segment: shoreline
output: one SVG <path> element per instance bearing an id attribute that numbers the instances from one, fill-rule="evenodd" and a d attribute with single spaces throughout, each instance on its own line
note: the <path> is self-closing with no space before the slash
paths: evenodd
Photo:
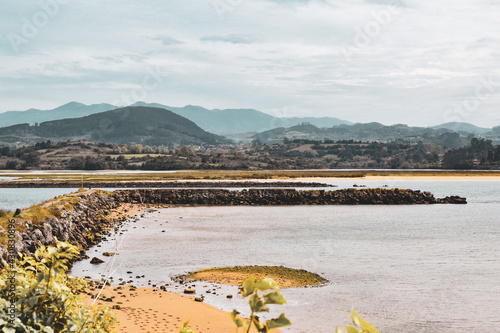
<path id="1" fill-rule="evenodd" d="M 142 183 L 144 187 L 148 187 L 155 183 L 160 187 L 178 182 L 190 183 L 194 186 L 200 186 L 212 182 L 212 186 L 219 186 L 223 183 L 246 182 L 274 182 L 281 183 L 297 181 L 307 181 L 318 182 L 322 180 L 338 180 L 361 179 L 365 180 L 388 179 L 419 179 L 423 180 L 446 179 L 500 179 L 500 170 L 452 170 L 430 169 L 330 169 L 326 170 L 256 170 L 252 171 L 244 170 L 187 170 L 165 171 L 151 171 L 135 172 L 130 170 L 117 172 L 112 170 L 102 170 L 93 172 L 87 171 L 47 170 L 16 171 L 0 170 L 0 187 L 9 187 L 8 183 L 13 184 L 17 183 L 26 185 L 31 183 L 36 184 L 47 183 L 64 187 L 81 187 L 81 184 L 91 184 L 95 187 L 102 186 L 110 186 L 114 183 L 124 187 Z"/>
<path id="2" fill-rule="evenodd" d="M 457 175 L 452 174 L 448 175 L 387 175 L 383 176 L 377 175 L 369 175 L 362 177 L 354 177 L 350 178 L 340 177 L 327 177 L 317 178 L 313 177 L 295 178 L 290 179 L 296 181 L 302 180 L 303 181 L 311 181 L 315 180 L 320 181 L 343 181 L 347 180 L 368 181 L 398 180 L 409 180 L 432 181 L 440 181 L 447 180 L 451 181 L 462 180 L 500 180 L 500 175 L 493 176 L 481 175 Z"/>

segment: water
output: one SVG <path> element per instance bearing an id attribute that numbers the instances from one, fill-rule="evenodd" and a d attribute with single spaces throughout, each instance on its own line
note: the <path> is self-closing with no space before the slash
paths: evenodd
<path id="1" fill-rule="evenodd" d="M 22 188 L 0 188 L 0 209 L 14 210 L 17 208 L 26 208 L 54 198 L 55 197 L 65 194 L 78 191 L 78 188 L 70 189 L 72 188 L 28 188 L 30 189 Z"/>
<path id="2" fill-rule="evenodd" d="M 147 285 L 148 279 L 155 283 L 169 283 L 174 275 L 203 268 L 240 265 L 282 265 L 294 268 L 303 268 L 320 274 L 332 282 L 321 288 L 295 288 L 282 291 L 289 304 L 273 311 L 275 316 L 284 311 L 294 324 L 285 332 L 334 332 L 334 326 L 348 324 L 350 307 L 355 307 L 358 312 L 382 332 L 464 332 L 492 330 L 500 324 L 500 224 L 497 219 L 500 214 L 500 181 L 483 180 L 451 181 L 420 181 L 392 180 L 374 181 L 347 180 L 333 182 L 341 187 L 348 187 L 356 183 L 376 187 L 383 186 L 429 190 L 437 196 L 459 195 L 468 197 L 469 205 L 365 206 L 228 207 L 210 207 L 165 209 L 148 214 L 138 222 L 125 225 L 125 234 L 89 250 L 89 255 L 105 259 L 106 263 L 97 267 L 90 265 L 88 260 L 77 263 L 71 273 L 77 276 L 88 275 L 97 278 L 111 270 L 115 279 L 133 279 L 135 285 Z M 234 287 L 217 288 L 219 296 L 205 293 L 207 283 L 196 284 L 197 291 L 206 295 L 206 302 L 227 311 L 246 308 L 240 297 L 228 301 L 224 295 L 238 293 Z M 100 255 L 105 251 L 119 252 L 114 260 Z M 145 278 L 135 278 L 144 274 Z"/>

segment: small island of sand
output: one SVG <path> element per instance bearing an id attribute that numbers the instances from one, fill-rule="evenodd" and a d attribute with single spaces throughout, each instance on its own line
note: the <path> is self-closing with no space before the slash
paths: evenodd
<path id="1" fill-rule="evenodd" d="M 319 275 L 302 269 L 294 269 L 281 266 L 236 266 L 234 267 L 212 268 L 193 272 L 180 278 L 185 278 L 229 285 L 240 285 L 242 281 L 252 274 L 256 279 L 271 278 L 276 281 L 281 288 L 300 287 L 312 287 L 321 286 L 329 281 Z"/>

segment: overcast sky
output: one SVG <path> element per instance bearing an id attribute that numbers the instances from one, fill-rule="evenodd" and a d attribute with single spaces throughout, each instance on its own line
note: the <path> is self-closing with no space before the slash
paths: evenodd
<path id="1" fill-rule="evenodd" d="M 379 121 L 385 124 L 433 125 L 450 121 L 463 121 L 486 127 L 500 124 L 500 0 L 282 0 L 173 0 L 151 1 L 113 0 L 6 0 L 0 2 L 0 112 L 33 108 L 50 109 L 69 102 L 127 104 L 140 100 L 173 106 L 198 105 L 208 108 L 253 108 L 277 116 L 330 116 L 357 122 Z"/>

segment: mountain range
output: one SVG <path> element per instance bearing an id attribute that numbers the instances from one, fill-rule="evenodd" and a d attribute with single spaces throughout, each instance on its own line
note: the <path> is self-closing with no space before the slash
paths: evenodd
<path id="1" fill-rule="evenodd" d="M 155 103 L 150 103 L 138 102 L 130 106 L 156 107 L 169 110 L 194 122 L 206 131 L 220 135 L 226 135 L 250 132 L 259 132 L 279 127 L 290 127 L 304 122 L 308 122 L 315 125 L 329 127 L 344 124 L 352 124 L 351 122 L 331 117 L 323 117 L 319 118 L 309 117 L 302 117 L 283 118 L 275 117 L 260 111 L 252 109 L 218 109 L 210 110 L 199 106 L 189 105 L 182 107 L 172 107 Z M 24 123 L 34 124 L 53 120 L 84 117 L 89 115 L 107 111 L 119 108 L 110 104 L 99 104 L 87 105 L 75 102 L 71 102 L 51 110 L 30 109 L 25 111 L 11 111 L 0 113 L 0 127 Z"/>
<path id="2" fill-rule="evenodd" d="M 353 123 L 335 118 L 316 118 L 312 117 L 278 118 L 253 109 L 241 109 L 209 110 L 199 106 L 169 107 L 161 104 L 138 102 L 129 107 L 118 108 L 110 104 L 85 105 L 80 103 L 72 102 L 51 110 L 30 109 L 25 111 L 0 113 L 0 143 L 9 144 L 20 144 L 50 140 L 58 141 L 83 139 L 108 143 L 119 143 L 175 146 L 188 144 L 195 145 L 227 143 L 231 141 L 221 136 L 248 142 L 256 139 L 265 143 L 273 143 L 282 142 L 284 138 L 293 139 L 319 140 L 328 139 L 335 141 L 342 140 L 375 141 L 387 142 L 399 139 L 411 142 L 435 143 L 449 147 L 459 147 L 469 143 L 471 136 L 479 136 L 490 139 L 496 144 L 500 143 L 500 126 L 492 129 L 478 127 L 467 123 L 448 123 L 430 127 L 412 127 L 400 124 L 389 126 L 378 123 Z"/>
<path id="3" fill-rule="evenodd" d="M 490 139 L 495 143 L 500 141 L 500 133 L 496 133 L 491 130 L 481 131 L 481 129 L 469 124 L 450 123 L 457 128 L 470 128 L 471 132 L 460 130 L 459 132 L 446 128 L 446 126 L 437 126 L 436 128 L 426 127 L 411 127 L 406 125 L 400 124 L 388 126 L 375 122 L 371 123 L 358 123 L 351 125 L 341 125 L 328 128 L 320 128 L 311 124 L 305 123 L 287 128 L 277 128 L 252 135 L 251 139 L 258 140 L 263 143 L 271 144 L 281 142 L 286 138 L 290 140 L 298 139 L 307 140 L 321 140 L 328 139 L 333 141 L 352 140 L 367 142 L 377 141 L 380 142 L 388 142 L 398 140 L 402 140 L 414 143 L 433 143 L 450 148 L 457 148 L 469 144 L 472 137 L 478 134 L 483 137 Z"/>
<path id="4" fill-rule="evenodd" d="M 5 142 L 32 142 L 50 140 L 54 141 L 75 140 L 86 140 L 105 143 L 128 144 L 139 144 L 155 146 L 164 145 L 170 147 L 182 145 L 192 145 L 219 144 L 229 142 L 226 138 L 205 131 L 193 122 L 168 110 L 150 107 L 135 106 L 116 109 L 78 118 L 54 120 L 32 125 L 26 123 L 0 128 L 0 139 Z"/>

